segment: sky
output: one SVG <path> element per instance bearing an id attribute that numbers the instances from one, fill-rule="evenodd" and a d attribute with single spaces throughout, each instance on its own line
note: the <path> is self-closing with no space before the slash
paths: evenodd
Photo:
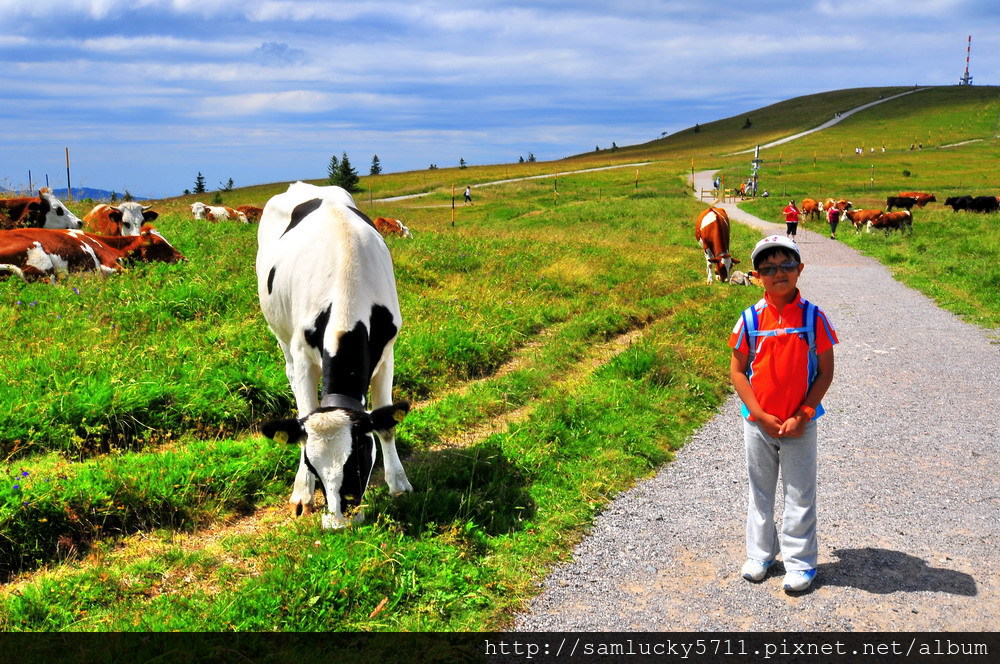
<path id="1" fill-rule="evenodd" d="M 367 175 L 376 154 L 384 172 L 514 162 L 530 156 L 546 161 L 607 147 L 631 145 L 798 96 L 847 88 L 893 85 L 953 85 L 964 73 L 968 37 L 972 35 L 971 73 L 975 85 L 1000 85 L 1000 2 L 993 0 L 778 0 L 694 2 L 687 0 L 121 0 L 0 0 L 0 188 L 24 189 L 29 183 L 66 187 L 66 149 L 70 149 L 70 183 L 155 199 L 182 194 L 201 172 L 211 192 L 231 180 L 238 186 L 326 177 L 330 158 L 346 154 L 359 175 Z"/>

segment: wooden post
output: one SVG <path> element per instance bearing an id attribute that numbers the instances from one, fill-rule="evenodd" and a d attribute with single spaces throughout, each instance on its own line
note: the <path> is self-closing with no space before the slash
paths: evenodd
<path id="1" fill-rule="evenodd" d="M 453 183 L 452 190 L 452 207 L 451 224 L 454 228 L 455 222 L 455 186 Z"/>
<path id="2" fill-rule="evenodd" d="M 553 179 L 554 187 L 554 205 L 558 203 L 558 183 L 557 179 Z"/>
<path id="3" fill-rule="evenodd" d="M 639 169 L 637 168 L 635 172 L 635 187 L 636 191 L 638 189 L 639 173 Z"/>
<path id="4" fill-rule="evenodd" d="M 69 150 L 67 146 L 65 150 L 66 156 L 67 184 L 67 200 L 72 201 L 73 199 L 70 176 L 70 161 Z"/>

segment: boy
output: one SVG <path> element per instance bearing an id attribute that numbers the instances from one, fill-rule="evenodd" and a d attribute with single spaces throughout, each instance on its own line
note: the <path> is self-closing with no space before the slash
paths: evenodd
<path id="1" fill-rule="evenodd" d="M 798 247 L 790 238 L 774 234 L 758 242 L 751 255 L 755 275 L 764 283 L 765 297 L 742 313 L 728 342 L 732 350 L 730 374 L 735 389 L 743 402 L 744 436 L 749 484 L 749 503 L 746 528 L 747 560 L 740 572 L 746 580 L 762 582 L 780 550 L 786 572 L 783 585 L 787 592 L 806 591 L 815 577 L 818 552 L 816 536 L 816 419 L 824 413 L 820 402 L 833 380 L 834 362 L 833 346 L 838 342 L 835 330 L 821 310 L 802 299 L 796 285 L 803 268 Z M 779 466 L 783 482 L 785 504 L 780 545 L 774 519 L 774 505 Z"/>

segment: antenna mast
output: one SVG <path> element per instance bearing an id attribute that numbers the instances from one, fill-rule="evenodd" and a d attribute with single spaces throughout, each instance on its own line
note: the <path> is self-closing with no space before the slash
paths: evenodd
<path id="1" fill-rule="evenodd" d="M 972 77 L 969 73 L 969 65 L 971 50 L 971 34 L 968 38 L 967 52 L 966 65 L 964 75 L 959 81 L 959 85 L 971 85 Z"/>

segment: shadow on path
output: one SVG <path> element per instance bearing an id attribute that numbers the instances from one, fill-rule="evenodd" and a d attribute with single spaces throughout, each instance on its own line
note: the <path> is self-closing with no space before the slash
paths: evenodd
<path id="1" fill-rule="evenodd" d="M 973 577 L 965 573 L 931 566 L 926 560 L 898 551 L 868 547 L 856 549 L 838 549 L 833 552 L 840 562 L 820 564 L 818 580 L 825 586 L 851 587 L 875 594 L 889 594 L 897 592 L 940 592 L 971 597 L 978 594 L 977 585 Z"/>

